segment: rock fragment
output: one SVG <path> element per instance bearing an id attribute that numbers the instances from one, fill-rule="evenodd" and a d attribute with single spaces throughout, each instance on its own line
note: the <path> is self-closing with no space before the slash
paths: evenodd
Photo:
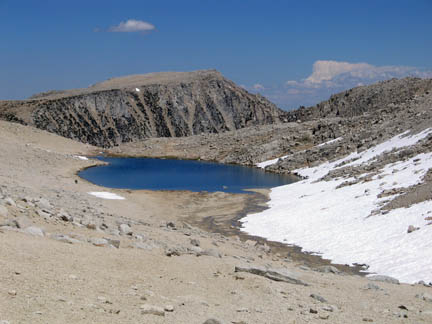
<path id="1" fill-rule="evenodd" d="M 191 239 L 190 241 L 191 245 L 196 246 L 194 247 L 199 247 L 200 245 L 200 241 L 197 239 Z"/>
<path id="2" fill-rule="evenodd" d="M 312 298 L 322 303 L 326 303 L 327 301 L 326 299 L 321 296 L 317 294 L 312 293 L 310 296 Z"/>
<path id="3" fill-rule="evenodd" d="M 416 298 L 418 298 L 428 302 L 432 302 L 432 294 L 427 293 L 424 293 L 416 295 Z"/>
<path id="4" fill-rule="evenodd" d="M 70 237 L 70 236 L 62 234 L 54 234 L 50 236 L 52 237 L 51 238 L 58 241 L 70 244 L 78 243 L 82 243 L 78 240 Z"/>
<path id="5" fill-rule="evenodd" d="M 133 235 L 133 232 L 131 228 L 128 224 L 120 224 L 119 227 L 120 235 L 131 235 L 129 236 Z"/>
<path id="6" fill-rule="evenodd" d="M 342 272 L 336 268 L 336 267 L 328 265 L 326 265 L 316 268 L 317 273 L 318 272 L 327 273 L 339 274 Z"/>
<path id="7" fill-rule="evenodd" d="M 203 324 L 223 324 L 225 323 L 219 320 L 214 318 L 209 318 L 211 319 L 207 319 L 204 323 L 203 321 Z"/>
<path id="8" fill-rule="evenodd" d="M 45 235 L 44 231 L 41 228 L 33 226 L 31 226 L 24 229 L 24 232 L 31 235 L 36 236 L 44 237 Z"/>
<path id="9" fill-rule="evenodd" d="M 159 316 L 165 316 L 165 312 L 163 308 L 157 306 L 146 304 L 140 306 L 141 311 L 141 315 L 142 314 L 146 315 L 147 314 Z"/>
<path id="10" fill-rule="evenodd" d="M 416 227 L 412 225 L 409 225 L 407 231 L 407 233 L 411 233 L 415 231 L 421 229 L 418 227 Z"/>
<path id="11" fill-rule="evenodd" d="M 299 285 L 308 286 L 308 284 L 301 280 L 294 274 L 289 272 L 284 269 L 279 270 L 273 269 L 268 269 L 260 267 L 255 266 L 245 267 L 235 266 L 235 272 L 246 272 L 257 275 L 265 277 L 271 280 L 284 282 Z"/>

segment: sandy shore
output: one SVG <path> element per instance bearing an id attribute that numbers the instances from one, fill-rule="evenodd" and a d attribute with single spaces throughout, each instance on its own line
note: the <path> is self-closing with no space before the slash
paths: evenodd
<path id="1" fill-rule="evenodd" d="M 3 208 L 0 217 L 0 229 L 0 323 L 201 323 L 212 317 L 226 323 L 358 323 L 371 321 L 381 323 L 429 323 L 432 319 L 432 302 L 427 301 L 432 289 L 421 285 L 398 285 L 382 282 L 374 282 L 344 270 L 338 274 L 332 273 L 318 260 L 301 259 L 298 253 L 240 235 L 234 225 L 236 217 L 255 208 L 262 208 L 266 200 L 264 191 L 255 195 L 205 194 L 185 192 L 164 192 L 109 190 L 91 184 L 76 176 L 77 171 L 95 163 L 77 157 L 97 154 L 99 149 L 31 128 L 0 121 L 0 204 Z M 234 271 L 236 266 L 260 268 L 283 269 L 308 286 L 273 280 L 256 274 Z M 87 193 L 109 191 L 125 198 L 121 200 L 105 200 Z M 31 231 L 29 227 L 43 229 L 43 236 Z"/>

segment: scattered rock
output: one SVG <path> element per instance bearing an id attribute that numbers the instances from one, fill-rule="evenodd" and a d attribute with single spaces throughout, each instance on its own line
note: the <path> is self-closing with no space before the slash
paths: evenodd
<path id="1" fill-rule="evenodd" d="M 173 222 L 167 222 L 166 225 L 166 227 L 170 229 L 175 230 L 177 229 L 175 223 Z"/>
<path id="2" fill-rule="evenodd" d="M 329 318 L 329 314 L 320 314 L 319 317 L 320 319 L 327 320 Z"/>
<path id="3" fill-rule="evenodd" d="M 93 222 L 89 222 L 86 226 L 88 229 L 95 230 L 97 229 L 97 224 Z"/>
<path id="4" fill-rule="evenodd" d="M 342 272 L 334 266 L 327 265 L 316 268 L 316 270 L 317 272 L 328 273 L 340 274 Z"/>
<path id="5" fill-rule="evenodd" d="M 43 229 L 33 226 L 31 226 L 24 229 L 24 231 L 25 233 L 30 234 L 36 236 L 44 237 L 45 235 Z"/>
<path id="6" fill-rule="evenodd" d="M 51 204 L 48 200 L 44 198 L 41 198 L 36 201 L 35 200 L 36 207 L 37 205 L 40 209 L 49 211 L 50 210 L 52 209 L 52 205 Z"/>
<path id="7" fill-rule="evenodd" d="M 416 298 L 419 298 L 423 300 L 428 302 L 432 302 L 432 294 L 427 293 L 424 293 L 416 295 Z"/>
<path id="8" fill-rule="evenodd" d="M 191 245 L 198 247 L 200 246 L 200 241 L 197 239 L 191 239 L 190 241 Z"/>
<path id="9" fill-rule="evenodd" d="M 103 238 L 108 241 L 109 245 L 110 245 L 118 249 L 120 246 L 120 240 L 113 239 L 109 238 Z"/>
<path id="10" fill-rule="evenodd" d="M 16 207 L 16 203 L 15 202 L 12 198 L 8 197 L 4 199 L 5 204 L 13 207 Z"/>
<path id="11" fill-rule="evenodd" d="M 199 253 L 200 257 L 201 255 L 208 256 L 209 256 L 217 258 L 221 258 L 222 256 L 217 250 L 213 249 L 209 248 L 211 249 L 207 249 Z"/>
<path id="12" fill-rule="evenodd" d="M 279 270 L 262 268 L 263 267 L 255 267 L 253 266 L 249 267 L 245 267 L 235 266 L 235 272 L 246 272 L 257 275 L 262 276 L 275 281 L 280 281 L 299 285 L 308 286 L 308 284 L 301 280 L 296 275 L 289 272 L 284 269 Z"/>
<path id="13" fill-rule="evenodd" d="M 394 284 L 398 284 L 400 283 L 399 280 L 389 276 L 381 275 L 371 275 L 373 276 L 368 276 L 367 278 L 372 281 L 376 281 L 388 283 Z"/>
<path id="14" fill-rule="evenodd" d="M 326 303 L 327 301 L 326 299 L 319 295 L 315 294 L 311 294 L 310 297 L 322 303 Z"/>
<path id="15" fill-rule="evenodd" d="M 309 312 L 313 314 L 317 314 L 319 312 L 314 308 L 310 308 Z"/>
<path id="16" fill-rule="evenodd" d="M 41 218 L 48 219 L 52 216 L 51 215 L 49 212 L 39 209 L 36 210 L 37 215 L 41 217 Z"/>
<path id="17" fill-rule="evenodd" d="M 223 324 L 225 323 L 217 319 L 211 318 L 212 319 L 208 319 L 204 322 L 202 323 L 205 324 Z"/>
<path id="18" fill-rule="evenodd" d="M 89 242 L 95 246 L 100 247 L 107 247 L 109 246 L 109 242 L 105 239 L 101 238 L 91 238 Z"/>
<path id="19" fill-rule="evenodd" d="M 364 289 L 371 290 L 381 290 L 383 289 L 379 287 L 379 286 L 372 283 L 368 283 L 364 288 Z"/>
<path id="20" fill-rule="evenodd" d="M 17 295 L 17 291 L 15 290 L 12 290 L 8 291 L 8 294 L 12 296 L 16 296 Z"/>
<path id="21" fill-rule="evenodd" d="M 74 220 L 72 216 L 71 216 L 67 213 L 65 211 L 61 210 L 57 215 L 58 218 L 63 221 L 68 222 L 73 222 L 73 220 Z"/>
<path id="22" fill-rule="evenodd" d="M 147 314 L 159 316 L 165 316 L 165 312 L 163 308 L 156 306 L 145 304 L 140 306 L 141 312 L 141 314 Z"/>
<path id="23" fill-rule="evenodd" d="M 50 236 L 52 237 L 51 238 L 58 241 L 70 244 L 78 243 L 82 243 L 79 240 L 72 238 L 67 235 L 61 234 L 54 234 Z"/>
<path id="24" fill-rule="evenodd" d="M 174 307 L 171 305 L 167 305 L 164 307 L 164 311 L 168 312 L 172 312 L 174 311 Z"/>
<path id="25" fill-rule="evenodd" d="M 169 257 L 174 256 L 179 256 L 181 255 L 180 251 L 176 248 L 169 248 L 165 250 L 165 255 Z"/>
<path id="26" fill-rule="evenodd" d="M 337 310 L 337 307 L 332 305 L 326 305 L 322 307 L 322 310 L 329 312 L 333 312 Z"/>
<path id="27" fill-rule="evenodd" d="M 133 232 L 131 228 L 128 224 L 120 224 L 119 227 L 120 235 L 131 235 L 129 236 L 133 235 Z"/>
<path id="28" fill-rule="evenodd" d="M 409 225 L 407 231 L 407 233 L 411 233 L 415 231 L 421 229 L 418 227 L 416 227 L 412 225 Z"/>

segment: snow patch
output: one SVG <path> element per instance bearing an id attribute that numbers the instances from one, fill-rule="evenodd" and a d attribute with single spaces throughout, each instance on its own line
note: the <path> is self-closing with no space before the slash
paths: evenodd
<path id="1" fill-rule="evenodd" d="M 116 200 L 124 200 L 125 198 L 116 194 L 108 192 L 88 192 L 88 194 L 95 196 L 99 198 L 105 199 Z"/>
<path id="2" fill-rule="evenodd" d="M 282 160 L 289 156 L 287 155 L 285 156 L 284 156 L 270 160 L 259 163 L 256 164 L 256 166 L 260 168 L 264 168 L 270 165 L 272 165 L 276 163 L 281 159 Z"/>
<path id="3" fill-rule="evenodd" d="M 338 141 L 342 139 L 342 137 L 338 137 L 338 138 L 331 140 L 328 141 L 320 144 L 316 145 L 316 147 L 321 147 L 326 145 L 331 144 Z"/>
<path id="4" fill-rule="evenodd" d="M 135 88 L 136 93 L 137 92 L 140 92 L 140 89 L 139 88 Z"/>
<path id="5" fill-rule="evenodd" d="M 402 282 L 414 283 L 420 280 L 432 282 L 432 230 L 432 225 L 427 225 L 426 216 L 432 209 L 432 201 L 426 201 L 407 208 L 396 209 L 384 214 L 371 216 L 371 213 L 387 201 L 396 197 L 396 195 L 378 198 L 379 194 L 386 190 L 408 187 L 420 183 L 425 174 L 432 166 L 432 153 L 422 153 L 408 160 L 386 165 L 371 180 L 337 188 L 341 183 L 355 179 L 336 179 L 329 181 L 318 181 L 331 171 L 347 165 L 358 165 L 372 161 L 382 153 L 407 146 L 413 145 L 431 133 L 432 129 L 428 129 L 418 134 L 408 136 L 406 132 L 372 148 L 359 153 L 355 152 L 346 157 L 333 162 L 324 163 L 316 167 L 294 170 L 300 175 L 308 178 L 302 181 L 272 189 L 268 209 L 260 213 L 249 215 L 242 219 L 242 229 L 249 234 L 264 237 L 271 240 L 301 246 L 304 250 L 322 254 L 323 257 L 342 264 L 362 263 L 370 265 L 369 271 L 398 278 Z M 421 229 L 408 234 L 407 229 L 410 224 Z"/>
<path id="6" fill-rule="evenodd" d="M 89 160 L 87 157 L 83 156 L 75 156 L 73 157 L 81 160 Z"/>

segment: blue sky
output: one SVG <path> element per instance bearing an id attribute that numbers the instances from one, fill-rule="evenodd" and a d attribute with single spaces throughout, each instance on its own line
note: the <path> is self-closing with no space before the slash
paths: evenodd
<path id="1" fill-rule="evenodd" d="M 312 104 L 328 97 L 330 93 L 361 84 L 365 84 L 395 76 L 415 75 L 423 77 L 432 77 L 432 0 L 400 1 L 395 0 L 333 1 L 210 0 L 158 1 L 49 1 L 14 1 L 0 0 L 0 99 L 21 99 L 41 91 L 82 87 L 115 76 L 162 71 L 185 71 L 214 68 L 220 71 L 227 77 L 250 91 L 262 93 L 285 109 Z"/>

